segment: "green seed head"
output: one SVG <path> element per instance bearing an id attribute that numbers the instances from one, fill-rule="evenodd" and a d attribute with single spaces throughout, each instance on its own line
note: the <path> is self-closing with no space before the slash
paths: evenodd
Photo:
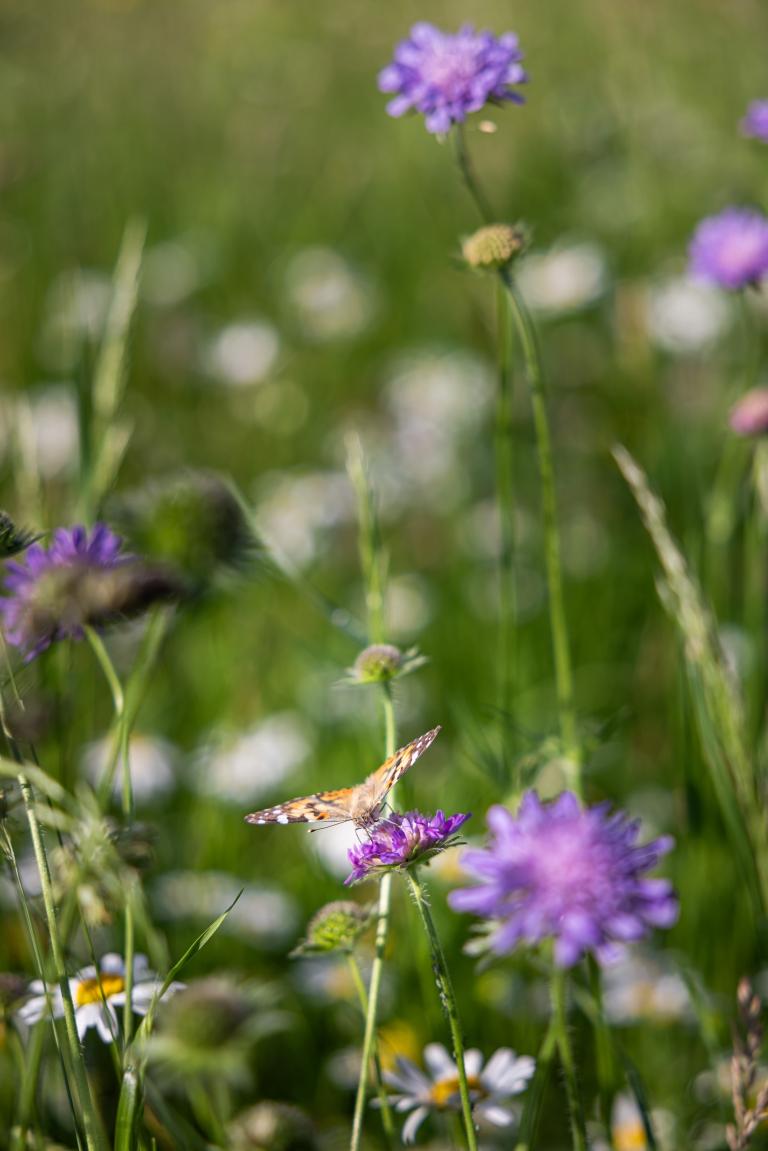
<path id="1" fill-rule="evenodd" d="M 474 269 L 485 271 L 496 271 L 509 265 L 527 247 L 527 238 L 525 230 L 521 225 L 493 224 L 482 227 L 470 236 L 464 239 L 462 246 L 462 255 L 467 264 Z"/>

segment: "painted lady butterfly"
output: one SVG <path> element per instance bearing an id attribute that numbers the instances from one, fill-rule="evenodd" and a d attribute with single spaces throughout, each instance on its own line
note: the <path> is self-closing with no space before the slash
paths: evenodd
<path id="1" fill-rule="evenodd" d="M 320 792 L 291 800 L 246 816 L 245 821 L 257 825 L 317 822 L 333 825 L 352 821 L 357 828 L 369 828 L 377 821 L 389 793 L 399 780 L 431 745 L 441 730 L 438 726 L 399 749 L 358 786 Z"/>

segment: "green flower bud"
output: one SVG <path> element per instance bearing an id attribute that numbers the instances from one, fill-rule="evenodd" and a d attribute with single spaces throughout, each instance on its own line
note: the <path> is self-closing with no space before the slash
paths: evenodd
<path id="1" fill-rule="evenodd" d="M 220 570 L 241 568 L 253 556 L 257 543 L 245 506 L 231 484 L 213 471 L 189 471 L 162 481 L 157 481 L 123 499 L 115 508 L 114 517 L 121 525 L 133 549 L 150 559 L 172 567 L 185 578 L 192 590 L 198 590 L 209 583 Z"/>
<path id="2" fill-rule="evenodd" d="M 371 922 L 372 912 L 371 906 L 364 906 L 351 901 L 334 901 L 321 908 L 310 921 L 307 927 L 306 939 L 293 950 L 292 956 L 311 954 L 326 953 L 339 950 L 350 952 Z"/>
<path id="3" fill-rule="evenodd" d="M 527 231 L 520 225 L 492 224 L 481 228 L 462 242 L 462 255 L 467 264 L 474 269 L 485 271 L 496 271 L 508 266 L 527 246 Z"/>
<path id="4" fill-rule="evenodd" d="M 396 646 L 389 644 L 373 644 L 364 649 L 355 660 L 354 668 L 355 678 L 361 683 L 379 683 L 388 681 L 394 678 L 402 666 L 403 660 L 403 653 Z"/>

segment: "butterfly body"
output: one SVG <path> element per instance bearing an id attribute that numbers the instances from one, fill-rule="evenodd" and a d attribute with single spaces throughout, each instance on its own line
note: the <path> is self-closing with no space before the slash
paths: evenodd
<path id="1" fill-rule="evenodd" d="M 286 824 L 301 822 L 310 823 L 339 824 L 351 821 L 357 828 L 367 829 L 377 822 L 391 790 L 402 776 L 430 746 L 442 729 L 438 726 L 398 750 L 360 784 L 354 787 L 325 791 L 292 800 L 246 815 L 246 821 L 255 825 Z"/>

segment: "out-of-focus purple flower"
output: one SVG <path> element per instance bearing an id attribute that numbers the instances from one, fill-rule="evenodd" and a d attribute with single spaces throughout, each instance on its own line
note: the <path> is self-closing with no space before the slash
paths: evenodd
<path id="1" fill-rule="evenodd" d="M 465 851 L 461 866 L 479 885 L 451 892 L 449 902 L 454 910 L 474 913 L 494 923 L 489 946 L 498 953 L 510 952 L 522 941 L 533 945 L 552 938 L 555 961 L 560 967 L 571 967 L 589 950 L 601 963 L 619 958 L 622 944 L 642 938 L 653 927 L 670 927 L 678 917 L 678 902 L 669 881 L 644 876 L 673 845 L 669 836 L 638 846 L 639 821 L 632 821 L 622 812 L 611 813 L 609 803 L 583 809 L 575 795 L 566 791 L 550 804 L 543 804 L 533 791 L 523 797 L 517 816 L 498 804 L 489 810 L 488 823 L 492 836 L 488 848 Z"/>
<path id="2" fill-rule="evenodd" d="M 730 290 L 737 290 L 759 281 L 768 272 L 768 220 L 762 212 L 753 209 L 729 207 L 716 216 L 706 218 L 698 225 L 689 248 L 689 266 L 692 276 Z"/>
<path id="3" fill-rule="evenodd" d="M 22 560 L 7 563 L 4 584 L 6 594 L 0 597 L 0 615 L 6 639 L 12 644 L 24 650 L 26 661 L 34 658 L 58 639 L 82 637 L 84 624 L 90 621 L 78 587 L 83 577 L 95 572 L 110 572 L 130 562 L 133 558 L 121 553 L 122 541 L 105 524 L 97 523 L 90 532 L 83 526 L 56 529 L 49 545 L 34 544 L 27 549 Z"/>
<path id="4" fill-rule="evenodd" d="M 752 389 L 739 399 L 730 412 L 729 421 L 731 429 L 739 435 L 748 437 L 768 434 L 768 388 L 764 387 Z"/>
<path id="5" fill-rule="evenodd" d="M 740 123 L 740 128 L 743 135 L 758 139 L 764 142 L 768 142 L 768 100 L 763 99 L 751 102 L 744 117 Z"/>
<path id="6" fill-rule="evenodd" d="M 415 811 L 403 814 L 393 813 L 373 826 L 369 840 L 350 849 L 348 855 L 354 871 L 345 881 L 347 885 L 380 875 L 389 870 L 406 868 L 417 863 L 424 863 L 446 848 L 459 842 L 456 835 L 460 827 L 470 818 L 469 814 L 456 814 L 449 817 L 439 810 L 431 817 Z"/>
<path id="7" fill-rule="evenodd" d="M 455 34 L 445 33 L 425 21 L 414 25 L 408 38 L 397 44 L 392 62 L 379 73 L 378 82 L 381 91 L 395 94 L 386 109 L 391 116 L 400 116 L 411 110 L 424 114 L 427 130 L 434 133 L 447 133 L 453 124 L 463 122 L 468 114 L 479 110 L 488 103 L 524 102 L 522 95 L 513 90 L 513 86 L 526 82 L 528 77 L 521 63 L 522 57 L 517 36 L 511 33 L 497 37 L 487 31 L 476 32 L 472 25 L 465 25 Z"/>

